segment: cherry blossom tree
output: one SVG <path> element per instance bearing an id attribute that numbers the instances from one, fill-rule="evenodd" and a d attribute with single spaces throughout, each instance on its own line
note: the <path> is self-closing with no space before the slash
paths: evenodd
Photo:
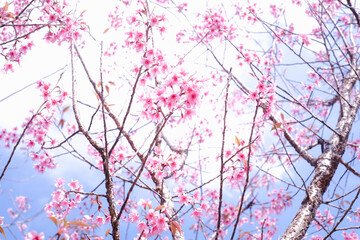
<path id="1" fill-rule="evenodd" d="M 26 216 L 33 201 L 32 196 L 17 195 L 13 200 L 13 205 L 0 212 L 0 234 L 7 238 L 17 232 L 25 239 L 275 239 L 358 239 L 360 212 L 358 205 L 359 183 L 360 136 L 357 131 L 360 101 L 359 88 L 360 17 L 358 2 L 349 0 L 235 1 L 181 1 L 157 0 L 117 1 L 106 19 L 96 19 L 104 25 L 102 36 L 93 35 L 92 26 L 87 23 L 87 9 L 77 2 L 62 0 L 14 0 L 0 5 L 0 45 L 2 75 L 7 76 L 22 70 L 21 65 L 29 52 L 46 44 L 62 46 L 69 56 L 67 66 L 52 74 L 55 80 L 45 78 L 27 86 L 38 89 L 41 104 L 30 111 L 22 125 L 3 129 L 0 134 L 1 148 L 10 150 L 9 156 L 1 158 L 0 186 L 7 185 L 6 174 L 20 169 L 11 169 L 17 152 L 24 152 L 33 163 L 33 169 L 25 169 L 40 174 L 52 172 L 61 165 L 63 157 L 83 164 L 77 175 L 90 176 L 94 172 L 99 175 L 95 188 L 78 180 L 66 181 L 67 175 L 57 175 L 50 199 L 40 212 L 46 215 L 49 225 L 55 226 L 55 232 L 31 228 L 32 217 Z M 24 93 L 20 90 L 9 96 L 2 96 L 0 102 L 6 102 L 12 95 Z"/>

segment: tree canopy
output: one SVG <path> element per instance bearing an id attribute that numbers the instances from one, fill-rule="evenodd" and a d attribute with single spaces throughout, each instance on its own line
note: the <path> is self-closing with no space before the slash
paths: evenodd
<path id="1" fill-rule="evenodd" d="M 349 0 L 234 1 L 195 1 L 149 0 L 96 2 L 56 0 L 16 0 L 0 3 L 0 64 L 4 94 L 0 99 L 0 106 L 4 120 L 18 114 L 14 104 L 31 106 L 19 125 L 7 123 L 0 127 L 0 143 L 3 153 L 0 159 L 0 191 L 2 200 L 0 214 L 0 236 L 17 239 L 196 239 L 357 239 L 360 226 L 359 185 L 360 134 L 357 130 L 360 102 L 359 83 L 360 23 L 358 2 Z M 16 180 L 23 182 L 24 173 L 30 173 L 44 180 L 27 188 L 19 182 L 14 189 L 7 188 Z M 6 79 L 23 72 L 25 81 Z M 39 59 L 52 65 L 51 69 L 36 63 Z M 37 93 L 29 98 L 25 95 L 29 89 Z M 34 227 L 37 219 L 41 219 L 43 227 Z M 48 195 L 42 196 L 38 189 L 47 189 Z M 42 77 L 28 82 L 31 74 Z M 36 215 L 30 213 L 34 205 L 38 207 Z M 5 90 L 12 83 L 17 89 Z"/>

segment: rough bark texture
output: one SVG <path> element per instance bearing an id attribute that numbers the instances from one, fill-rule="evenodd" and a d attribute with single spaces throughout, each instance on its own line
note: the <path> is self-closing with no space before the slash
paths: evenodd
<path id="1" fill-rule="evenodd" d="M 291 224 L 287 229 L 283 235 L 281 239 L 302 239 L 311 223 L 315 217 L 316 211 L 322 202 L 322 197 L 326 190 L 334 174 L 339 162 L 341 156 L 332 151 L 329 151 L 321 156 L 318 160 L 318 166 L 316 169 L 314 177 L 308 188 L 309 197 L 306 197 L 301 204 L 301 206 L 298 211 Z"/>
<path id="2" fill-rule="evenodd" d="M 183 231 L 177 214 L 175 208 L 174 203 L 172 199 L 172 194 L 168 187 L 166 182 L 165 179 L 158 179 L 154 173 L 151 173 L 151 177 L 156 186 L 156 190 L 160 197 L 161 198 L 160 203 L 161 205 L 166 206 L 169 211 L 170 212 L 166 213 L 166 217 L 170 220 L 169 227 L 170 230 L 172 234 L 172 239 L 175 240 L 185 240 L 184 232 Z M 171 225 L 174 221 L 175 222 L 177 223 L 180 229 L 177 229 L 175 232 L 171 231 Z M 185 153 L 184 152 L 184 150 L 178 150 L 174 149 L 172 145 L 168 141 L 167 143 L 174 152 L 181 154 Z M 156 146 L 160 147 L 161 143 L 160 136 L 157 136 Z M 161 130 L 158 126 L 158 131 L 161 132 Z M 171 175 L 167 176 L 170 177 Z"/>
<path id="3" fill-rule="evenodd" d="M 110 173 L 109 164 L 109 160 L 107 156 L 103 156 L 104 165 L 103 163 L 105 178 L 106 194 L 106 198 L 109 205 L 108 209 L 109 209 L 111 221 L 112 229 L 112 234 L 113 240 L 120 240 L 120 234 L 119 219 L 117 218 L 116 205 L 115 198 L 114 194 L 113 179 Z"/>
<path id="4" fill-rule="evenodd" d="M 172 200 L 172 195 L 165 181 L 166 180 L 159 180 L 152 176 L 153 181 L 156 185 L 156 189 L 159 193 L 160 197 L 162 195 L 161 204 L 165 206 L 170 210 L 170 214 L 166 214 L 168 218 L 172 218 L 173 219 L 171 220 L 176 222 L 181 226 L 178 218 L 176 214 L 175 207 Z M 185 237 L 183 231 L 180 231 L 176 230 L 174 235 L 172 232 L 172 236 L 174 240 L 185 240 Z M 171 228 L 171 226 L 168 227 Z"/>
<path id="5" fill-rule="evenodd" d="M 350 106 L 350 91 L 353 86 L 355 81 L 357 81 L 357 74 L 353 74 L 355 75 L 343 81 L 339 91 L 340 95 L 339 101 L 340 103 L 340 113 L 335 130 L 326 145 L 324 153 L 319 156 L 316 163 L 315 172 L 313 179 L 307 189 L 308 194 L 302 202 L 300 208 L 289 226 L 286 230 L 281 238 L 282 240 L 286 240 L 293 239 L 291 240 L 303 239 L 303 238 L 311 223 L 314 220 L 316 212 L 323 200 L 323 195 L 327 189 L 335 173 L 343 154 L 344 154 L 349 134 L 359 108 L 360 99 L 359 95 Z"/>

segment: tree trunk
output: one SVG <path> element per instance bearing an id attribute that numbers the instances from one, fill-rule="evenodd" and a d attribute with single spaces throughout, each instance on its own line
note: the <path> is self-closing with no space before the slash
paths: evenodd
<path id="1" fill-rule="evenodd" d="M 339 92 L 341 96 L 339 96 L 340 102 L 340 115 L 335 129 L 326 146 L 324 153 L 317 158 L 314 176 L 307 190 L 307 195 L 302 202 L 300 208 L 289 226 L 286 230 L 281 238 L 283 240 L 299 240 L 303 238 L 312 221 L 314 220 L 317 209 L 323 201 L 323 195 L 327 189 L 335 173 L 346 147 L 350 131 L 359 108 L 360 100 L 360 96 L 355 97 L 357 98 L 350 105 L 350 91 L 354 83 L 357 80 L 356 75 L 344 80 Z"/>

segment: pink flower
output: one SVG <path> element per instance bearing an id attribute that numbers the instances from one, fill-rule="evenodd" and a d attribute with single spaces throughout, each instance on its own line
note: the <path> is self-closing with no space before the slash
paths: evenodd
<path id="1" fill-rule="evenodd" d="M 161 34 L 165 33 L 166 29 L 163 25 L 159 30 L 160 31 L 160 35 Z"/>
<path id="2" fill-rule="evenodd" d="M 165 63 L 164 62 L 161 66 L 161 72 L 163 73 L 167 73 L 169 69 L 168 65 Z"/>
<path id="3" fill-rule="evenodd" d="M 150 97 L 146 97 L 148 98 L 143 99 L 144 103 L 144 106 L 146 109 L 152 107 L 153 103 L 153 101 Z"/>
<path id="4" fill-rule="evenodd" d="M 247 63 L 251 63 L 251 58 L 249 53 L 245 53 L 244 55 L 245 59 L 246 64 Z"/>
<path id="5" fill-rule="evenodd" d="M 156 217 L 155 214 L 154 210 L 152 209 L 151 208 L 146 216 L 146 219 L 149 221 L 154 221 Z"/>
<path id="6" fill-rule="evenodd" d="M 29 42 L 27 45 L 28 49 L 30 50 L 34 45 L 34 43 L 33 42 Z"/>
<path id="7" fill-rule="evenodd" d="M 145 45 L 142 41 L 138 41 L 137 43 L 136 41 L 135 48 L 137 52 L 138 52 L 142 51 Z"/>
<path id="8" fill-rule="evenodd" d="M 157 221 L 156 222 L 158 226 L 165 227 L 166 225 L 166 218 L 165 218 L 161 216 L 157 219 Z"/>
<path id="9" fill-rule="evenodd" d="M 175 76 L 174 74 L 170 80 L 170 84 L 169 82 L 170 86 L 173 86 L 179 84 L 179 76 L 175 74 Z"/>
<path id="10" fill-rule="evenodd" d="M 23 54 L 27 54 L 26 53 L 28 50 L 29 49 L 27 45 L 24 45 L 20 47 L 19 52 Z"/>
<path id="11" fill-rule="evenodd" d="M 306 45 L 307 46 L 311 45 L 310 44 L 310 42 L 307 35 L 302 35 L 304 34 L 300 35 L 300 37 L 302 41 L 302 43 Z"/>
<path id="12" fill-rule="evenodd" d="M 240 152 L 237 154 L 237 155 L 240 160 L 240 161 L 244 162 L 246 159 L 246 157 L 244 153 Z"/>
<path id="13" fill-rule="evenodd" d="M 188 3 L 183 3 L 179 5 L 178 6 L 178 12 L 187 11 L 187 9 Z"/>
<path id="14" fill-rule="evenodd" d="M 132 209 L 132 211 L 129 215 L 129 218 L 132 223 L 136 223 L 139 222 L 139 217 L 138 213 L 136 209 Z"/>
<path id="15" fill-rule="evenodd" d="M 312 236 L 310 240 L 322 240 L 323 238 L 321 236 L 317 235 L 316 236 Z"/>
<path id="16" fill-rule="evenodd" d="M 29 227 L 25 224 L 23 224 L 19 222 L 17 224 L 16 222 L 17 228 L 18 226 L 19 231 L 23 232 Z"/>
<path id="17" fill-rule="evenodd" d="M 4 220 L 3 222 L 4 217 L 0 217 L 0 226 L 4 224 Z"/>
<path id="18" fill-rule="evenodd" d="M 146 209 L 146 207 L 150 205 L 151 207 L 151 201 L 149 200 L 140 199 L 138 203 L 138 205 L 145 207 L 143 208 Z"/>
<path id="19" fill-rule="evenodd" d="M 344 231 L 342 235 L 343 235 L 344 238 L 342 239 L 347 240 L 359 240 L 359 238 L 355 231 L 354 230 L 349 234 L 348 234 Z"/>
<path id="20" fill-rule="evenodd" d="M 292 3 L 297 5 L 300 6 L 301 6 L 301 1 L 299 0 L 292 0 Z"/>
<path id="21" fill-rule="evenodd" d="M 202 217 L 202 211 L 201 210 L 197 208 L 198 209 L 194 209 L 194 210 L 191 214 L 192 217 L 197 220 L 200 219 L 201 215 Z"/>
<path id="22" fill-rule="evenodd" d="M 199 95 L 198 91 L 191 89 L 193 88 L 188 88 L 188 90 L 186 96 L 186 102 L 188 106 L 192 106 L 196 105 L 196 104 L 198 101 Z"/>
<path id="23" fill-rule="evenodd" d="M 150 25 L 153 26 L 158 25 L 159 21 L 157 17 L 156 16 L 152 16 L 154 17 L 151 17 L 150 21 Z"/>
<path id="24" fill-rule="evenodd" d="M 32 148 L 35 146 L 35 142 L 32 140 L 26 140 L 27 146 L 27 147 Z"/>
<path id="25" fill-rule="evenodd" d="M 82 191 L 82 187 L 83 186 L 79 185 L 78 180 L 74 180 L 76 181 L 73 181 L 67 185 L 73 190 L 78 191 Z"/>
<path id="26" fill-rule="evenodd" d="M 256 91 L 252 92 L 251 93 L 249 96 L 250 99 L 255 101 L 256 100 L 258 96 L 258 92 Z"/>
<path id="27" fill-rule="evenodd" d="M 104 225 L 105 221 L 104 221 L 103 217 L 97 216 L 94 221 L 94 222 L 97 226 L 101 226 Z"/>
<path id="28" fill-rule="evenodd" d="M 9 70 L 12 72 L 14 72 L 14 69 L 12 64 L 10 63 L 6 63 L 3 68 L 3 70 L 6 74 Z"/>
<path id="29" fill-rule="evenodd" d="M 143 57 L 141 62 L 145 68 L 150 68 L 150 67 L 152 63 L 152 62 L 149 58 Z"/>
<path id="30" fill-rule="evenodd" d="M 11 208 L 10 207 L 7 211 L 11 219 L 12 218 L 13 219 L 18 217 L 18 213 L 16 212 Z"/>
<path id="31" fill-rule="evenodd" d="M 55 186 L 55 187 L 60 188 L 64 186 L 65 182 L 64 178 L 58 178 L 54 181 L 56 181 Z"/>
<path id="32" fill-rule="evenodd" d="M 154 49 L 148 49 L 147 52 L 146 52 L 148 57 L 153 56 L 154 56 L 155 52 Z"/>
<path id="33" fill-rule="evenodd" d="M 8 58 L 12 61 L 18 61 L 19 57 L 19 54 L 13 49 L 11 49 L 7 55 Z"/>
<path id="34" fill-rule="evenodd" d="M 138 232 L 140 232 L 140 233 L 146 230 L 147 229 L 147 225 L 142 221 L 137 225 Z"/>
<path id="35" fill-rule="evenodd" d="M 24 240 L 42 240 L 46 237 L 44 237 L 44 233 L 42 232 L 38 234 L 37 233 L 36 231 L 31 231 L 31 232 L 27 234 L 24 238 Z"/>
<path id="36" fill-rule="evenodd" d="M 185 204 L 186 206 L 189 202 L 190 204 L 191 198 L 184 194 L 183 194 L 179 196 L 179 203 L 181 204 Z"/>
<path id="37" fill-rule="evenodd" d="M 158 67 L 153 67 L 151 70 L 151 72 L 153 76 L 157 76 L 159 73 L 160 72 Z"/>
<path id="38" fill-rule="evenodd" d="M 21 196 L 17 196 L 15 200 L 18 206 L 18 209 L 24 212 L 27 212 L 25 211 L 29 210 L 30 206 L 28 203 L 28 201 L 27 197 Z"/>
<path id="39" fill-rule="evenodd" d="M 350 20 L 350 17 L 347 15 L 345 15 L 341 17 L 341 21 L 344 22 L 345 25 L 349 24 Z"/>
<path id="40" fill-rule="evenodd" d="M 60 190 L 58 190 L 53 193 L 52 192 L 53 201 L 58 202 L 58 203 L 64 200 L 65 196 L 65 195 L 64 191 L 59 189 Z"/>
<path id="41" fill-rule="evenodd" d="M 53 13 L 49 15 L 49 23 L 52 23 L 57 21 L 58 17 L 55 13 Z"/>
<path id="42" fill-rule="evenodd" d="M 144 35 L 142 32 L 136 32 L 135 36 L 134 37 L 135 41 L 139 41 L 143 39 Z"/>
<path id="43" fill-rule="evenodd" d="M 266 85 L 265 84 L 260 82 L 257 87 L 257 89 L 258 89 L 260 93 L 264 93 L 265 89 L 266 89 Z"/>
<path id="44" fill-rule="evenodd" d="M 324 224 L 325 225 L 330 226 L 334 224 L 333 217 L 331 213 L 328 209 L 325 209 L 324 212 L 324 216 L 319 209 L 318 211 L 317 209 L 316 217 L 320 223 Z M 320 228 L 321 230 L 321 224 L 320 226 L 316 220 L 314 223 L 319 231 Z"/>
<path id="45" fill-rule="evenodd" d="M 183 115 L 184 119 L 191 119 L 192 117 L 195 113 L 196 112 L 192 109 L 188 108 L 186 108 L 184 114 Z"/>
<path id="46" fill-rule="evenodd" d="M 170 108 L 174 106 L 175 106 L 178 101 L 179 98 L 177 94 L 174 93 L 172 94 L 168 97 L 166 101 L 167 101 L 167 106 Z"/>

